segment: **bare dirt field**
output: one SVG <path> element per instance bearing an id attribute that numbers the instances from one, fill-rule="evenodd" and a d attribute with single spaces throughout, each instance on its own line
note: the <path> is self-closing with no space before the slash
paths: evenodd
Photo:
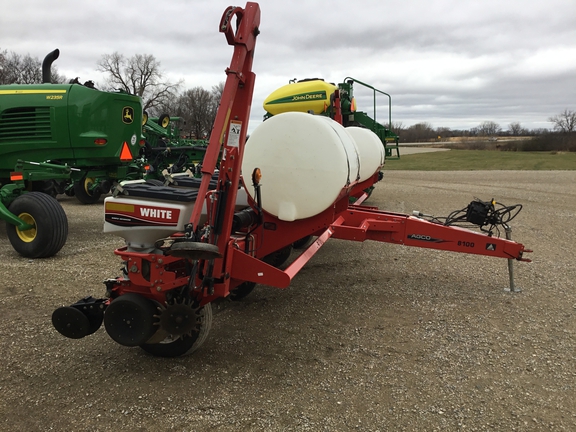
<path id="1" fill-rule="evenodd" d="M 464 207 L 475 198 L 525 206 L 513 223 L 513 238 L 534 250 L 532 263 L 515 263 L 516 282 L 522 293 L 504 292 L 508 283 L 507 260 L 412 248 L 373 242 L 358 243 L 330 240 L 285 290 L 260 286 L 242 302 L 219 302 L 215 307 L 214 325 L 207 341 L 195 354 L 174 359 L 154 358 L 138 348 L 125 348 L 112 341 L 103 329 L 81 340 L 68 340 L 51 328 L 52 310 L 88 295 L 103 296 L 103 279 L 119 275 L 121 263 L 112 251 L 123 244 L 121 238 L 102 234 L 102 205 L 84 206 L 69 197 L 61 200 L 71 224 L 68 242 L 55 258 L 31 261 L 16 255 L 3 232 L 0 236 L 1 279 L 0 290 L 0 430 L 187 431 L 313 431 L 466 430 L 477 431 L 576 430 L 576 303 L 574 258 L 576 235 L 576 171 L 552 172 L 485 171 L 465 172 L 423 172 L 389 171 L 368 203 L 390 211 L 410 213 L 413 209 L 440 216 Z"/>

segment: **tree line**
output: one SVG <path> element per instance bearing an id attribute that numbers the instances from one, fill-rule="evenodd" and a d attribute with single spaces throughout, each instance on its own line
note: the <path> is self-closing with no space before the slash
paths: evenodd
<path id="1" fill-rule="evenodd" d="M 551 130 L 544 128 L 528 129 L 523 127 L 520 122 L 513 122 L 508 125 L 507 129 L 502 128 L 499 124 L 493 121 L 485 121 L 477 126 L 467 130 L 460 130 L 443 127 L 435 128 L 428 122 L 421 122 L 405 128 L 401 122 L 393 122 L 392 126 L 392 130 L 401 136 L 402 142 L 412 142 L 441 141 L 448 138 L 459 137 L 482 137 L 486 138 L 507 137 L 535 137 L 544 135 L 548 135 L 554 132 L 562 134 L 571 134 L 576 133 L 576 111 L 565 109 L 564 111 L 556 115 L 549 117 L 548 120 L 553 125 Z"/>
<path id="2" fill-rule="evenodd" d="M 42 82 L 41 62 L 38 58 L 34 58 L 27 54 L 23 56 L 14 52 L 10 52 L 0 49 L 0 84 L 33 84 Z M 52 65 L 51 69 L 52 79 L 52 83 L 63 83 L 66 79 L 59 74 L 55 65 Z"/>
<path id="3" fill-rule="evenodd" d="M 97 63 L 97 70 L 105 74 L 106 80 L 101 85 L 103 90 L 120 90 L 142 97 L 144 110 L 152 117 L 164 114 L 180 118 L 180 130 L 187 138 L 208 138 L 210 134 L 224 86 L 223 81 L 209 90 L 199 87 L 182 90 L 183 81 L 171 82 L 166 79 L 160 63 L 152 54 L 136 54 L 129 58 L 115 51 L 111 54 L 104 54 Z M 392 123 L 391 127 L 401 138 L 401 142 L 419 142 L 445 139 L 455 137 L 483 137 L 490 138 L 504 136 L 539 136 L 548 135 L 552 132 L 547 129 L 524 129 L 520 122 L 512 122 L 504 130 L 498 123 L 491 121 L 484 121 L 476 127 L 466 130 L 457 130 L 444 127 L 434 128 L 430 123 L 422 122 L 405 128 L 401 122 Z M 40 83 L 42 79 L 41 64 L 40 60 L 29 55 L 22 56 L 15 53 L 0 50 L 0 84 L 9 84 L 13 83 L 26 84 Z M 547 119 L 553 124 L 553 132 L 572 135 L 576 132 L 576 111 L 567 109 Z M 56 66 L 52 64 L 52 83 L 77 82 L 67 79 L 59 74 Z"/>
<path id="4" fill-rule="evenodd" d="M 173 118 L 180 117 L 179 130 L 185 137 L 203 139 L 209 137 L 224 87 L 223 81 L 209 90 L 199 87 L 182 90 L 182 81 L 172 82 L 167 79 L 159 61 L 151 54 L 136 54 L 130 58 L 116 52 L 103 55 L 97 63 L 97 70 L 104 73 L 106 77 L 105 82 L 95 85 L 103 90 L 110 91 L 121 90 L 141 97 L 144 109 L 150 117 L 166 114 Z M 42 82 L 41 61 L 28 55 L 24 56 L 0 49 L 0 84 L 36 84 Z M 58 73 L 57 67 L 53 64 L 51 68 L 51 83 L 80 82 L 78 78 L 67 78 Z"/>

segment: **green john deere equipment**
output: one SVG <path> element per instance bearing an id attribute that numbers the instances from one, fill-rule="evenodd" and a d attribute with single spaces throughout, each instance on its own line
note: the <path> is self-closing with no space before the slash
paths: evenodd
<path id="1" fill-rule="evenodd" d="M 377 89 L 370 85 L 351 77 L 347 77 L 337 85 L 330 83 L 318 78 L 298 80 L 291 80 L 289 84 L 279 88 L 270 94 L 265 100 L 263 105 L 266 112 L 265 119 L 278 114 L 291 111 L 312 112 L 317 115 L 329 116 L 340 123 L 345 127 L 352 126 L 359 126 L 372 130 L 378 137 L 384 146 L 387 159 L 396 159 L 400 157 L 398 146 L 399 142 L 399 136 L 391 130 L 391 96 L 387 93 Z M 356 83 L 372 90 L 373 94 L 374 118 L 370 117 L 367 113 L 357 110 L 352 87 Z M 386 126 L 376 120 L 377 94 L 381 94 L 388 97 L 388 125 Z"/>
<path id="2" fill-rule="evenodd" d="M 42 67 L 43 83 L 27 85 L 0 85 L 0 218 L 7 222 L 8 236 L 15 250 L 26 257 L 48 257 L 58 252 L 65 243 L 67 235 L 66 215 L 54 197 L 59 194 L 75 195 L 84 204 L 97 202 L 101 194 L 108 193 L 115 181 L 141 178 L 143 173 L 142 163 L 134 160 L 144 142 L 142 134 L 142 105 L 139 97 L 122 92 L 106 92 L 95 89 L 93 83 L 51 84 L 50 65 L 59 57 L 59 50 L 53 50 L 44 60 Z"/>
<path id="3" fill-rule="evenodd" d="M 146 171 L 145 178 L 149 182 L 173 183 L 174 179 L 173 175 L 186 172 L 194 176 L 200 176 L 200 169 L 208 144 L 208 140 L 183 138 L 178 127 L 179 117 L 170 117 L 167 113 L 155 118 L 148 118 L 145 112 L 145 121 L 143 131 L 147 141 L 140 154 L 146 159 Z"/>

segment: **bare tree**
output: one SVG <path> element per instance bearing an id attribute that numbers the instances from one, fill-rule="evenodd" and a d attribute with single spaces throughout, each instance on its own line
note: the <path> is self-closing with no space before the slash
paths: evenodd
<path id="1" fill-rule="evenodd" d="M 177 102 L 178 110 L 178 116 L 182 118 L 186 125 L 183 129 L 191 136 L 198 139 L 207 138 L 211 131 L 218 102 L 214 99 L 214 94 L 201 87 L 196 87 L 186 91 L 179 97 Z"/>
<path id="2" fill-rule="evenodd" d="M 492 121 L 486 121 L 482 123 L 476 128 L 478 135 L 483 136 L 493 136 L 498 135 L 501 131 L 501 126 L 496 123 Z"/>
<path id="3" fill-rule="evenodd" d="M 219 84 L 212 86 L 212 95 L 217 105 L 219 104 L 224 90 L 225 84 L 222 80 Z"/>
<path id="4" fill-rule="evenodd" d="M 440 140 L 446 139 L 452 136 L 452 132 L 450 128 L 444 127 L 440 127 L 436 129 L 436 131 L 437 139 Z"/>
<path id="5" fill-rule="evenodd" d="M 437 135 L 431 124 L 427 122 L 421 122 L 423 123 L 418 123 L 407 128 L 402 134 L 403 142 L 417 142 L 431 140 L 436 139 Z"/>
<path id="6" fill-rule="evenodd" d="M 6 50 L 2 51 L 0 49 L 0 84 L 7 84 L 8 80 L 7 76 L 8 74 L 6 62 L 7 62 L 7 52 Z"/>
<path id="7" fill-rule="evenodd" d="M 508 129 L 511 135 L 516 136 L 520 136 L 523 132 L 523 130 L 520 122 L 513 122 L 508 125 Z"/>
<path id="8" fill-rule="evenodd" d="M 391 130 L 398 134 L 399 133 L 404 130 L 403 122 L 399 121 L 393 121 L 391 125 Z"/>
<path id="9" fill-rule="evenodd" d="M 145 110 L 152 110 L 157 107 L 160 107 L 166 99 L 174 98 L 177 91 L 182 82 L 172 83 L 164 79 L 164 74 L 160 67 L 160 63 L 153 55 L 147 54 L 136 54 L 130 58 L 126 58 L 121 54 L 115 52 L 112 54 L 104 54 L 98 64 L 98 70 L 102 72 L 107 73 L 109 77 L 107 85 L 109 89 L 119 89 L 138 96 L 142 97 Z"/>
<path id="10" fill-rule="evenodd" d="M 556 115 L 549 118 L 548 121 L 554 123 L 554 130 L 564 133 L 570 133 L 576 131 L 576 112 L 566 109 L 561 113 Z"/>
<path id="11" fill-rule="evenodd" d="M 42 73 L 40 59 L 31 57 L 29 54 L 22 56 L 14 52 L 0 51 L 0 84 L 34 84 L 42 82 Z M 51 83 L 63 83 L 65 79 L 58 74 L 56 66 L 52 65 L 51 70 Z"/>

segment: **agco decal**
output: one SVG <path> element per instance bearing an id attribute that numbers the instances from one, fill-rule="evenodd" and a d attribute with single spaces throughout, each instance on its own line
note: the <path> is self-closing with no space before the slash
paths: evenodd
<path id="1" fill-rule="evenodd" d="M 180 213 L 180 209 L 145 206 L 130 204 L 106 203 L 105 212 L 105 221 L 120 226 L 177 226 Z"/>
<path id="2" fill-rule="evenodd" d="M 418 234 L 410 234 L 406 237 L 409 239 L 422 241 L 436 243 L 442 243 L 446 240 L 434 238 L 430 236 L 426 235 Z"/>
<path id="3" fill-rule="evenodd" d="M 122 115 L 122 121 L 126 124 L 130 124 L 133 122 L 134 118 L 134 109 L 128 106 L 123 108 Z"/>

